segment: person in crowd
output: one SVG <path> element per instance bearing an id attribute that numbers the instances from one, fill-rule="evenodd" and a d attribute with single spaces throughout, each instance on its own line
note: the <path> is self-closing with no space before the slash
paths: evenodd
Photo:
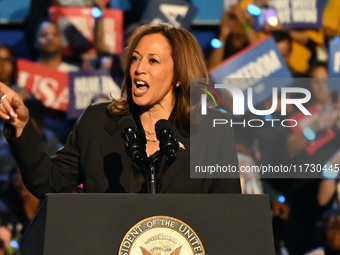
<path id="1" fill-rule="evenodd" d="M 290 58 L 289 66 L 294 71 L 293 75 L 297 75 L 308 74 L 308 71 L 311 67 L 311 63 L 317 61 L 318 59 L 317 55 L 317 51 L 319 47 L 324 45 L 324 39 L 322 30 L 288 30 L 293 40 L 293 44 L 292 51 Z"/>
<path id="2" fill-rule="evenodd" d="M 289 66 L 294 76 L 300 77 L 304 75 L 304 77 L 308 76 L 308 72 L 311 67 L 310 64 L 318 60 L 317 52 L 320 47 L 324 45 L 324 35 L 322 29 L 289 29 L 287 31 L 292 39 L 292 47 L 290 55 Z M 264 32 L 270 34 L 274 31 L 285 29 L 280 22 L 276 26 L 272 26 L 266 22 L 264 28 Z"/>
<path id="3" fill-rule="evenodd" d="M 11 48 L 5 45 L 0 45 L 0 82 L 2 82 L 8 86 L 11 86 L 15 84 L 16 68 L 17 70 L 14 54 Z"/>
<path id="4" fill-rule="evenodd" d="M 284 127 L 277 122 L 272 125 L 265 121 L 264 127 L 262 127 L 250 130 L 256 143 L 259 153 L 257 160 L 259 165 L 265 165 L 278 166 L 282 165 L 286 166 L 289 162 L 286 150 L 285 143 L 286 136 L 289 134 L 288 128 Z M 284 178 L 266 178 L 266 176 L 262 176 L 263 193 L 269 194 L 271 206 L 273 214 L 273 231 L 276 250 L 282 249 L 284 245 L 285 233 L 285 226 L 289 217 L 290 209 L 284 195 L 285 191 L 285 188 L 290 181 Z M 287 30 L 277 30 L 270 33 L 273 38 L 288 68 L 289 68 L 289 62 L 292 49 L 292 39 Z M 278 95 L 278 101 L 276 110 L 269 116 L 264 116 L 264 120 L 267 118 L 283 120 L 286 117 L 281 115 L 281 95 Z M 271 98 L 269 98 L 260 105 L 260 109 L 270 109 L 273 103 Z M 290 114 L 292 110 L 289 104 L 286 111 Z"/>
<path id="5" fill-rule="evenodd" d="M 12 235 L 12 239 L 18 241 L 25 232 L 31 222 L 35 216 L 40 206 L 40 200 L 31 194 L 26 188 L 22 181 L 21 175 L 18 169 L 14 168 L 11 172 L 9 176 L 9 184 L 7 189 L 0 196 L 1 200 L 5 203 L 6 207 L 7 217 L 1 218 L 3 224 L 11 229 Z"/>
<path id="6" fill-rule="evenodd" d="M 117 85 L 117 88 L 123 82 L 124 78 L 124 73 L 122 69 L 121 59 L 120 55 L 114 53 L 112 49 L 109 48 L 105 42 L 105 30 L 104 21 L 103 17 L 108 9 L 108 0 L 94 0 L 94 5 L 101 11 L 101 15 L 95 18 L 94 31 L 94 47 L 97 53 L 97 57 L 94 62 L 92 60 L 92 65 L 97 69 L 107 71 L 110 75 Z M 120 90 L 116 88 L 114 95 L 112 92 L 112 97 L 116 97 L 120 95 Z"/>
<path id="7" fill-rule="evenodd" d="M 54 22 L 50 21 L 44 21 L 40 23 L 37 31 L 35 45 L 38 55 L 37 63 L 41 64 L 41 65 L 45 66 L 65 72 L 78 71 L 80 67 L 73 65 L 69 64 L 64 61 L 63 60 L 62 47 L 63 47 L 61 35 L 58 26 Z"/>
<path id="8" fill-rule="evenodd" d="M 340 255 L 340 208 L 333 208 L 325 213 L 322 217 L 319 222 L 317 222 L 315 230 L 316 234 L 320 240 L 320 246 L 304 254 L 305 255 Z"/>
<path id="9" fill-rule="evenodd" d="M 339 196 L 339 183 L 338 181 L 340 161 L 340 149 L 338 149 L 331 157 L 326 163 L 325 165 L 327 168 L 329 176 L 326 174 L 325 178 L 320 182 L 318 195 L 317 198 L 318 204 L 321 206 L 325 206 L 330 204 L 334 207 L 339 207 L 339 201 L 340 203 Z"/>
<path id="10" fill-rule="evenodd" d="M 10 242 L 12 238 L 12 234 L 11 232 L 8 228 L 4 226 L 0 226 L 0 255 L 12 255 L 15 253 L 15 249 L 10 245 Z"/>
<path id="11" fill-rule="evenodd" d="M 340 14 L 338 10 L 340 9 L 340 2 L 336 0 L 328 0 L 324 9 L 324 11 L 322 17 L 322 21 L 324 33 L 325 37 L 327 41 L 335 37 L 340 35 Z"/>
<path id="12" fill-rule="evenodd" d="M 335 124 L 337 119 L 337 115 L 334 106 L 332 95 L 328 88 L 327 80 L 328 76 L 328 70 L 327 63 L 321 62 L 315 62 L 310 71 L 310 77 L 314 79 L 310 83 L 309 87 L 311 92 L 312 98 L 310 108 L 312 108 L 314 114 L 310 118 L 309 124 L 316 135 L 322 136 L 331 131 Z M 307 146 L 311 146 L 315 145 L 315 142 L 312 142 L 306 138 L 303 134 L 299 133 L 294 133 L 288 138 L 287 142 L 289 154 L 290 157 L 294 157 L 304 150 Z"/>
<path id="13" fill-rule="evenodd" d="M 262 183 L 260 178 L 260 174 L 255 172 L 251 172 L 248 170 L 248 172 L 244 171 L 241 171 L 240 176 L 242 192 L 242 194 L 262 194 L 263 190 Z M 237 151 L 239 167 L 244 169 L 253 169 L 257 164 L 254 153 L 251 149 L 251 145 L 248 144 L 243 141 L 241 137 L 237 137 L 237 133 L 236 135 Z"/>
<path id="14" fill-rule="evenodd" d="M 284 60 L 288 67 L 289 67 L 290 58 L 292 51 L 292 45 L 293 41 L 292 38 L 287 30 L 274 30 L 276 31 L 272 31 L 270 34 L 274 39 L 279 50 Z"/>
<path id="15" fill-rule="evenodd" d="M 207 62 L 209 70 L 210 70 L 218 65 L 224 60 L 251 44 L 258 42 L 258 36 L 257 32 L 253 29 L 252 24 L 252 17 L 246 10 L 242 9 L 238 3 L 229 9 L 224 12 L 221 20 L 219 34 L 218 39 L 221 43 L 221 47 L 211 49 L 208 55 Z"/>
<path id="16" fill-rule="evenodd" d="M 61 148 L 63 145 L 59 140 L 55 133 L 48 129 L 45 124 L 46 112 L 46 108 L 40 100 L 33 98 L 23 100 L 25 105 L 29 111 L 30 116 L 32 123 L 34 126 L 37 132 L 43 143 L 44 148 L 47 153 L 51 156 L 55 154 L 57 150 Z"/>
<path id="17" fill-rule="evenodd" d="M 336 126 L 337 120 L 337 113 L 331 93 L 328 88 L 327 81 L 328 73 L 326 64 L 317 62 L 313 64 L 309 74 L 311 78 L 307 86 L 311 90 L 312 98 L 310 103 L 306 108 L 313 114 L 310 116 L 305 116 L 298 112 L 291 115 L 290 118 L 294 119 L 299 123 L 296 127 L 292 129 L 286 140 L 287 152 L 293 165 L 301 165 L 307 164 L 324 167 L 334 153 L 338 150 L 339 138 L 338 131 Z M 287 235 L 287 248 L 291 254 L 303 254 L 318 246 L 318 241 L 314 234 L 314 226 L 324 212 L 332 205 L 332 201 L 325 186 L 329 180 L 324 179 L 323 175 L 319 170 L 318 175 L 311 176 L 312 171 L 306 170 L 305 175 L 291 181 L 286 193 L 286 197 L 290 207 L 290 216 L 288 220 Z"/>
<path id="18" fill-rule="evenodd" d="M 80 71 L 79 67 L 68 63 L 63 60 L 63 56 L 62 49 L 63 45 L 60 31 L 58 27 L 54 22 L 50 21 L 44 21 L 39 24 L 36 34 L 35 47 L 38 57 L 37 62 L 41 65 L 64 72 L 69 72 Z M 64 112 L 51 109 L 47 109 L 46 126 L 58 135 L 59 140 L 64 143 L 72 127 L 74 120 L 67 119 L 66 112 Z"/>
<path id="19" fill-rule="evenodd" d="M 328 78 L 328 67 L 326 63 L 320 62 L 322 63 L 316 63 L 314 68 L 312 70 L 311 76 L 321 78 L 315 82 L 314 86 L 316 90 L 317 97 L 321 102 L 325 102 L 319 107 L 321 107 L 326 110 L 321 111 L 326 115 L 318 121 L 320 129 L 327 130 L 333 133 L 340 129 L 340 111 L 339 92 L 329 92 L 326 78 Z M 334 203 L 334 206 L 339 207 L 339 198 L 337 194 L 338 189 L 338 167 L 340 163 L 340 149 L 338 149 L 333 153 L 329 153 L 329 158 L 325 164 L 330 171 L 332 171 L 331 176 L 324 176 L 327 177 L 323 179 L 320 184 L 318 196 L 318 202 L 320 206 L 325 206 L 330 203 Z"/>
<path id="20" fill-rule="evenodd" d="M 0 82 L 2 82 L 6 85 L 10 87 L 14 90 L 20 95 L 22 100 L 32 97 L 32 96 L 29 91 L 16 85 L 17 68 L 16 59 L 13 51 L 11 47 L 6 45 L 0 45 Z"/>
<path id="21" fill-rule="evenodd" d="M 293 73 L 293 76 L 301 77 L 302 76 L 306 77 L 311 63 L 319 59 L 318 52 L 320 48 L 324 45 L 324 34 L 322 29 L 306 29 L 292 28 L 287 30 L 287 31 L 292 39 L 292 49 L 289 64 L 290 69 Z M 249 4 L 253 4 L 261 8 L 267 8 L 271 6 L 275 6 L 277 3 L 266 0 L 242 0 L 240 3 L 242 8 L 245 9 L 247 8 Z M 264 34 L 261 33 L 260 37 L 266 34 L 269 34 L 274 31 L 284 29 L 284 25 L 280 24 L 280 15 L 278 18 L 278 23 L 271 24 L 268 22 L 264 22 L 263 29 Z"/>
<path id="22" fill-rule="evenodd" d="M 16 68 L 14 56 L 11 48 L 5 45 L 0 45 L 0 81 L 4 84 L 9 87 L 14 84 L 15 76 L 15 72 Z M 11 166 L 15 164 L 13 157 L 8 157 L 9 153 L 9 149 L 6 141 L 3 135 L 2 130 L 0 133 L 0 174 L 4 179 L 8 175 L 11 169 Z M 0 127 L 3 127 L 4 122 L 0 119 Z"/>
<path id="23" fill-rule="evenodd" d="M 24 28 L 32 56 L 33 60 L 37 58 L 36 53 L 34 47 L 34 43 L 36 39 L 36 33 L 38 25 L 43 21 L 49 18 L 49 9 L 52 5 L 54 1 L 55 0 L 34 0 L 30 1 L 30 9 L 24 23 Z"/>
<path id="24" fill-rule="evenodd" d="M 122 90 L 122 99 L 115 99 L 110 103 L 101 103 L 90 105 L 75 124 L 64 147 L 51 158 L 42 148 L 40 140 L 30 120 L 28 111 L 21 100 L 7 86 L 0 84 L 1 97 L 0 117 L 6 120 L 4 132 L 20 168 L 25 185 L 35 196 L 41 198 L 48 192 L 60 192 L 63 188 L 83 183 L 84 192 L 149 192 L 144 160 L 152 160 L 158 169 L 162 165 L 168 167 L 156 173 L 157 191 L 161 193 L 240 193 L 240 182 L 239 177 L 219 179 L 190 179 L 190 150 L 199 150 L 198 158 L 204 162 L 204 158 L 209 158 L 208 145 L 216 147 L 210 140 L 212 133 L 219 136 L 220 155 L 213 155 L 238 168 L 235 140 L 232 128 L 227 126 L 212 132 L 204 121 L 214 117 L 230 118 L 230 116 L 214 110 L 209 110 L 206 117 L 197 118 L 193 129 L 190 124 L 190 113 L 199 112 L 199 100 L 190 107 L 190 78 L 209 78 L 203 54 L 195 38 L 185 29 L 164 25 L 145 25 L 136 30 L 129 40 L 124 63 L 125 78 Z M 168 120 L 180 147 L 177 152 L 177 159 L 173 162 L 159 150 L 160 144 L 155 131 L 155 124 L 162 119 Z M 132 128 L 141 147 L 133 160 L 126 153 L 126 143 L 122 137 L 130 128 L 124 128 L 126 117 L 119 126 L 120 120 L 127 116 L 132 117 Z M 195 136 L 204 137 L 197 148 L 191 148 L 190 141 Z"/>
<path id="25" fill-rule="evenodd" d="M 94 46 L 96 50 L 100 53 L 112 53 L 105 42 L 104 36 L 105 38 L 104 25 L 104 21 L 102 18 L 103 14 L 104 16 L 107 9 L 108 1 L 106 0 L 95 0 L 93 1 L 96 7 L 100 10 L 101 14 L 97 16 L 95 20 L 94 35 Z M 106 67 L 110 69 L 110 66 Z"/>

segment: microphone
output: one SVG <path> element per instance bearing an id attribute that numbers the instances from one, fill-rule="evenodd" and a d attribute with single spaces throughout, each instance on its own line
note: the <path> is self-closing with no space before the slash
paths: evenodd
<path id="1" fill-rule="evenodd" d="M 179 145 L 178 141 L 174 138 L 172 129 L 171 128 L 169 121 L 164 119 L 158 120 L 155 126 L 157 139 L 160 141 L 160 150 L 163 155 L 166 155 L 168 160 L 173 161 L 176 159 L 176 153 L 179 149 Z"/>
<path id="2" fill-rule="evenodd" d="M 119 121 L 119 127 L 121 131 L 121 135 L 122 137 L 126 142 L 126 147 L 125 149 L 128 156 L 141 161 L 147 158 L 146 153 L 146 147 L 138 137 L 138 131 L 137 126 L 134 119 L 130 116 L 126 116 Z"/>

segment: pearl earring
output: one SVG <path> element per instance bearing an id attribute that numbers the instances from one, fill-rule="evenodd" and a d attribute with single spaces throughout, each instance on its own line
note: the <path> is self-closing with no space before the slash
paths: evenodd
<path id="1" fill-rule="evenodd" d="M 177 87 L 179 87 L 181 85 L 177 83 L 176 86 Z"/>

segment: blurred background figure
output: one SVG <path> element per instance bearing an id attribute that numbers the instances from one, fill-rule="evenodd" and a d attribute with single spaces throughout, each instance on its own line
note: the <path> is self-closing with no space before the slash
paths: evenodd
<path id="1" fill-rule="evenodd" d="M 315 229 L 316 233 L 320 239 L 321 246 L 314 249 L 304 255 L 340 255 L 340 207 L 327 211 L 316 225 Z"/>
<path id="2" fill-rule="evenodd" d="M 0 255 L 12 255 L 17 254 L 15 248 L 14 248 L 11 246 L 12 234 L 10 230 L 6 227 L 4 226 L 0 226 Z"/>
<path id="3" fill-rule="evenodd" d="M 224 60 L 230 57 L 241 50 L 250 45 L 257 42 L 259 38 L 256 31 L 252 27 L 253 20 L 251 15 L 245 10 L 240 8 L 240 4 L 234 5 L 228 10 L 223 13 L 222 19 L 220 25 L 218 37 L 219 44 L 214 47 L 210 49 L 210 53 L 208 53 L 207 64 L 210 70 L 217 66 Z"/>
<path id="4" fill-rule="evenodd" d="M 289 117 L 297 120 L 299 124 L 299 129 L 291 132 L 287 137 L 286 143 L 287 147 L 287 152 L 292 164 L 317 164 L 325 166 L 334 153 L 338 150 L 340 141 L 336 124 L 337 116 L 338 116 L 332 95 L 328 88 L 327 79 L 328 77 L 327 64 L 316 62 L 311 67 L 309 72 L 310 76 L 314 80 L 309 80 L 308 87 L 312 94 L 312 98 L 307 108 L 313 115 L 304 117 L 298 113 L 294 113 Z M 334 187 L 332 195 L 329 189 L 333 181 L 326 178 L 320 172 L 320 178 L 300 179 L 291 179 L 285 193 L 291 209 L 291 215 L 288 222 L 287 233 L 287 246 L 290 254 L 303 254 L 318 246 L 320 241 L 315 234 L 315 224 L 320 218 L 332 205 L 332 198 L 334 194 Z"/>
<path id="5" fill-rule="evenodd" d="M 238 137 L 237 142 L 237 153 L 240 170 L 241 169 L 245 170 L 240 173 L 240 177 L 242 194 L 263 194 L 263 189 L 261 180 L 259 172 L 252 171 L 257 165 L 254 154 L 249 148 L 249 144 L 242 142 L 242 138 Z"/>
<path id="6" fill-rule="evenodd" d="M 324 9 L 323 16 L 323 29 L 326 40 L 326 47 L 329 40 L 334 38 L 335 37 L 340 35 L 340 1 L 336 0 L 328 0 Z"/>
<path id="7" fill-rule="evenodd" d="M 278 48 L 284 60 L 289 68 L 290 59 L 292 52 L 292 46 L 293 40 L 288 31 L 286 30 L 277 30 L 270 32 L 271 37 L 272 36 L 276 43 L 276 45 Z"/>
<path id="8" fill-rule="evenodd" d="M 94 47 L 97 53 L 97 57 L 92 64 L 95 69 L 104 70 L 108 71 L 111 76 L 119 87 L 122 84 L 124 77 L 122 66 L 119 55 L 111 51 L 105 42 L 104 21 L 103 16 L 108 9 L 109 1 L 107 0 L 93 0 L 94 4 L 100 11 L 101 15 L 95 17 L 94 32 Z M 112 95 L 115 97 L 120 97 L 120 95 Z"/>
<path id="9" fill-rule="evenodd" d="M 13 240 L 18 241 L 24 233 L 32 220 L 35 216 L 40 206 L 40 200 L 33 196 L 26 188 L 22 181 L 20 171 L 16 168 L 12 170 L 9 176 L 8 185 L 7 189 L 4 190 L 0 197 L 1 200 L 5 205 L 6 210 L 5 211 L 6 214 L 2 215 L 1 220 L 2 224 L 8 228 L 11 231 Z"/>
<path id="10" fill-rule="evenodd" d="M 62 42 L 61 35 L 59 29 L 57 25 L 51 21 L 43 21 L 38 27 L 36 34 L 35 49 L 36 47 L 38 57 L 37 62 L 42 65 L 65 72 L 78 71 L 80 67 L 72 65 L 63 61 L 62 48 L 63 47 Z"/>
<path id="11" fill-rule="evenodd" d="M 58 149 L 60 149 L 63 145 L 59 140 L 55 133 L 48 129 L 45 124 L 46 111 L 46 107 L 44 105 L 40 100 L 35 99 L 31 98 L 33 99 L 26 99 L 24 102 L 28 109 L 29 109 L 30 115 L 32 119 L 33 124 L 41 138 L 43 142 L 45 149 L 50 156 L 54 155 Z"/>
<path id="12" fill-rule="evenodd" d="M 38 56 L 37 63 L 41 64 L 41 65 L 65 72 L 79 71 L 81 69 L 77 66 L 68 63 L 63 60 L 62 49 L 63 46 L 61 36 L 59 29 L 56 24 L 50 21 L 43 21 L 39 26 L 36 34 L 35 47 Z M 48 108 L 46 115 L 46 126 L 56 134 L 61 142 L 64 143 L 66 140 L 68 134 L 73 126 L 74 120 L 68 119 L 66 112 L 55 110 Z"/>
<path id="13" fill-rule="evenodd" d="M 15 84 L 16 73 L 17 71 L 16 63 L 14 55 L 11 48 L 8 46 L 4 45 L 0 45 L 0 82 L 2 82 L 8 86 L 10 87 L 11 86 Z"/>

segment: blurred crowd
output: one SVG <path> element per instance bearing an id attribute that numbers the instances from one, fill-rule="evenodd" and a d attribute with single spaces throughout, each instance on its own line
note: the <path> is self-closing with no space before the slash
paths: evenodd
<path id="1" fill-rule="evenodd" d="M 220 44 L 201 47 L 206 56 L 208 68 L 212 71 L 227 59 L 259 42 L 268 35 L 273 37 L 279 50 L 293 77 L 298 79 L 314 78 L 302 86 L 311 92 L 312 98 L 306 107 L 314 115 L 310 116 L 299 116 L 297 109 L 287 107 L 287 116 L 282 116 L 280 107 L 271 115 L 272 119 L 298 119 L 305 126 L 298 130 L 267 122 L 260 128 L 235 127 L 237 146 L 240 166 L 269 165 L 275 166 L 288 165 L 319 164 L 323 166 L 333 166 L 340 163 L 340 110 L 339 93 L 329 91 L 327 82 L 329 58 L 328 53 L 329 41 L 340 35 L 340 0 L 326 0 L 323 12 L 322 25 L 320 29 L 286 29 L 279 23 L 273 25 L 265 22 L 260 30 L 255 27 L 254 18 L 246 8 L 251 4 L 265 9 L 271 3 L 267 0 L 243 0 L 224 11 L 219 25 L 212 28 Z M 324 176 L 320 174 L 320 178 L 262 178 L 257 175 L 242 176 L 242 188 L 244 194 L 269 194 L 273 216 L 273 226 L 276 251 L 278 255 L 329 254 L 340 254 L 340 214 L 337 176 Z M 64 72 L 74 72 L 87 69 L 106 69 L 120 86 L 122 74 L 120 55 L 108 48 L 105 42 L 105 35 L 102 16 L 109 8 L 109 0 L 93 0 L 93 6 L 97 7 L 102 15 L 96 16 L 93 32 L 93 44 L 96 54 L 90 57 L 86 54 L 70 55 L 63 55 L 63 42 L 61 32 L 57 24 L 50 19 L 48 9 L 56 2 L 32 0 L 32 11 L 27 20 L 25 27 L 30 41 L 35 63 Z M 18 250 L 18 241 L 35 215 L 41 202 L 27 191 L 21 180 L 18 168 L 1 131 L 0 140 L 0 254 L 16 254 Z M 46 147 L 46 151 L 52 156 L 63 145 L 75 120 L 68 118 L 65 112 L 47 108 L 27 90 L 17 85 L 17 56 L 14 49 L 8 45 L 0 45 L 0 81 L 16 90 L 23 99 L 29 110 L 32 120 Z M 134 26 L 138 25 L 147 1 L 131 1 L 132 9 L 124 13 L 124 43 Z M 223 103 L 221 110 L 232 112 L 232 97 L 227 93 L 222 93 Z M 269 98 L 258 107 L 267 110 L 273 104 Z M 91 102 L 111 99 L 106 95 L 96 95 Z M 64 192 L 82 192 L 81 187 L 71 187 Z M 4 123 L 0 122 L 0 130 Z M 253 118 L 250 113 L 247 118 Z M 312 132 L 306 133 L 307 128 Z M 194 24 L 191 29 L 195 31 Z"/>

